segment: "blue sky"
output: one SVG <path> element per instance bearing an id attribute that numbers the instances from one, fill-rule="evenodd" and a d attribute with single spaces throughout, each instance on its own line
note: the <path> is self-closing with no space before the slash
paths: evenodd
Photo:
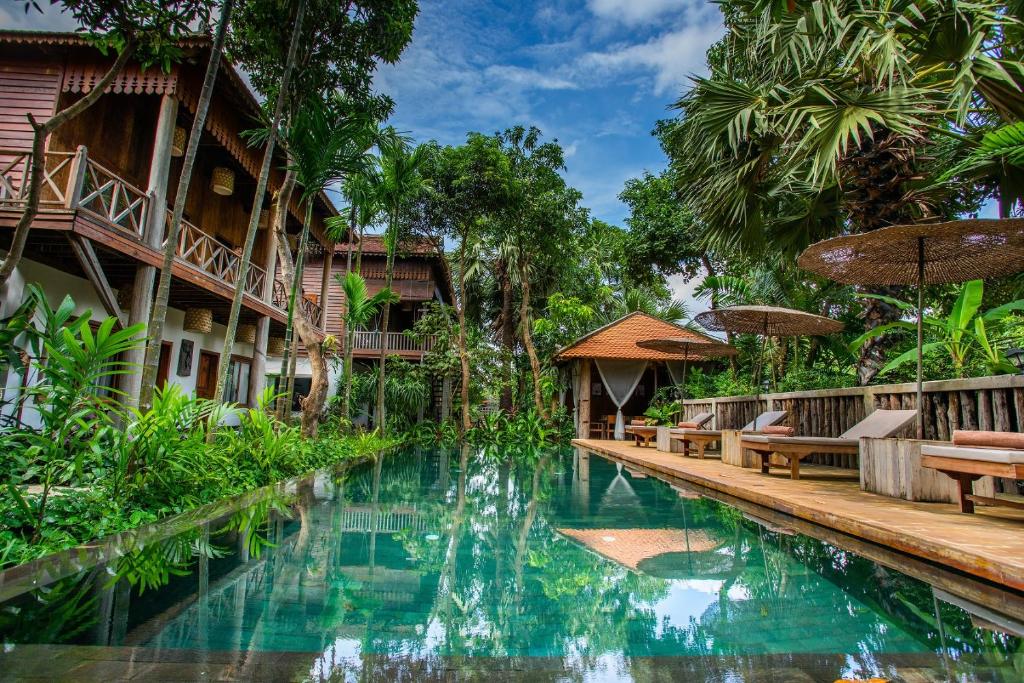
<path id="1" fill-rule="evenodd" d="M 537 2 L 486 2 L 482 0 L 423 0 L 413 39 L 398 65 L 381 68 L 376 81 L 378 89 L 396 99 L 393 123 L 419 140 L 434 139 L 447 144 L 459 144 L 469 131 L 492 133 L 516 124 L 538 126 L 548 138 L 557 138 L 566 151 L 569 182 L 584 193 L 584 203 L 597 218 L 621 225 L 628 211 L 616 197 L 628 178 L 664 168 L 665 160 L 650 132 L 658 119 L 672 115 L 668 108 L 686 85 L 690 74 L 703 72 L 705 51 L 722 33 L 718 7 L 702 0 L 541 0 Z"/>
<path id="2" fill-rule="evenodd" d="M 422 0 L 412 42 L 397 65 L 381 67 L 376 80 L 377 88 L 397 101 L 393 124 L 422 141 L 433 139 L 446 144 L 460 144 L 469 131 L 492 133 L 517 124 L 538 126 L 548 138 L 558 138 L 567 153 L 568 181 L 584 193 L 584 203 L 596 217 L 621 226 L 628 211 L 617 198 L 626 179 L 663 168 L 666 162 L 650 132 L 658 119 L 671 115 L 668 107 L 686 86 L 690 74 L 704 72 L 705 51 L 722 33 L 719 9 L 705 0 L 539 0 L 535 2 L 489 2 L 482 0 Z M 0 26 L 73 30 L 74 24 L 43 1 L 44 14 L 22 12 L 22 3 L 0 5 Z"/>

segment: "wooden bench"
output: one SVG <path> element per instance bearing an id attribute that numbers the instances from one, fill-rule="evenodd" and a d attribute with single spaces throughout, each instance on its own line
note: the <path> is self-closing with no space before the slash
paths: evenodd
<path id="1" fill-rule="evenodd" d="M 951 445 L 923 445 L 921 449 L 921 466 L 939 471 L 955 480 L 958 486 L 960 512 L 974 513 L 976 503 L 990 505 L 1001 505 L 1018 509 L 1024 509 L 1024 503 L 991 497 L 974 495 L 972 483 L 984 476 L 1003 477 L 1015 479 L 1024 479 L 1024 450 L 960 446 Z"/>

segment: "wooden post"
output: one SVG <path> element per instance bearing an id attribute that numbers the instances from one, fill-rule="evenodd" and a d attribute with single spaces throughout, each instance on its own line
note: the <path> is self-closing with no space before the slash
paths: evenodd
<path id="1" fill-rule="evenodd" d="M 167 189 L 170 171 L 171 151 L 177 116 L 177 99 L 171 95 L 164 95 L 161 100 L 150 166 L 147 193 L 149 197 L 142 238 L 145 243 L 157 250 L 161 249 L 166 225 L 167 203 Z M 141 323 L 148 324 L 151 311 L 156 268 L 150 265 L 141 265 L 136 268 L 128 314 L 128 325 Z M 124 387 L 129 405 L 137 406 L 142 384 L 142 369 L 145 359 L 145 345 L 125 353 L 131 373 L 124 376 Z"/>
<path id="2" fill-rule="evenodd" d="M 325 247 L 325 253 L 322 273 L 320 294 L 319 301 L 321 308 L 321 329 L 329 333 L 327 316 L 330 284 L 332 277 L 332 267 L 334 255 L 334 244 L 332 243 Z"/>
<path id="3" fill-rule="evenodd" d="M 269 316 L 258 316 L 256 324 L 256 332 L 250 369 L 247 402 L 251 406 L 257 406 L 259 398 L 266 388 L 266 369 L 267 359 L 266 354 L 269 336 L 270 322 Z M 264 260 L 262 266 L 266 274 L 262 296 L 263 300 L 268 303 L 272 303 L 275 277 L 277 253 L 272 227 L 268 226 L 266 230 Z"/>
<path id="4" fill-rule="evenodd" d="M 65 207 L 69 209 L 77 209 L 82 193 L 86 176 L 87 166 L 87 148 L 84 146 L 78 146 L 70 168 L 69 180 L 65 198 Z"/>
<path id="5" fill-rule="evenodd" d="M 577 434 L 578 438 L 589 438 L 590 434 L 591 404 L 591 368 L 592 362 L 590 358 L 581 359 L 580 382 L 579 413 L 579 422 L 577 426 Z"/>

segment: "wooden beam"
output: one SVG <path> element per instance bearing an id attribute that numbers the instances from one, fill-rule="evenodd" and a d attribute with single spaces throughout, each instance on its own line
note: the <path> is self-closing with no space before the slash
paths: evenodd
<path id="1" fill-rule="evenodd" d="M 117 318 L 122 328 L 128 327 L 128 318 L 117 302 L 117 297 L 110 285 L 90 241 L 70 232 L 67 236 L 73 252 L 96 291 L 104 308 L 109 315 Z"/>

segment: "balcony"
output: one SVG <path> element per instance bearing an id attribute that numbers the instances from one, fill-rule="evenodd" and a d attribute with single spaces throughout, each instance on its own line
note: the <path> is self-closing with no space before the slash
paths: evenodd
<path id="1" fill-rule="evenodd" d="M 47 152 L 40 204 L 40 211 L 76 211 L 107 228 L 141 242 L 151 207 L 151 196 L 87 156 L 85 147 L 80 147 L 77 152 Z M 233 289 L 238 281 L 241 257 L 239 252 L 188 221 L 182 220 L 176 250 L 177 262 L 211 277 Z M 31 152 L 0 149 L 0 208 L 19 208 L 27 199 L 27 184 L 25 180 L 31 168 Z M 255 299 L 263 301 L 268 272 L 255 264 L 250 264 L 243 291 Z M 287 310 L 288 294 L 283 284 L 275 280 L 269 303 L 281 311 Z M 302 294 L 301 307 L 318 327 L 322 322 L 322 311 L 320 306 Z M 172 212 L 164 206 L 166 226 L 170 224 Z"/>
<path id="2" fill-rule="evenodd" d="M 390 332 L 383 334 L 379 331 L 355 331 L 353 342 L 353 352 L 357 355 L 378 355 L 382 347 L 382 343 L 386 343 L 386 352 L 403 356 L 420 357 L 431 350 L 435 341 L 433 336 L 420 341 L 402 332 Z"/>

